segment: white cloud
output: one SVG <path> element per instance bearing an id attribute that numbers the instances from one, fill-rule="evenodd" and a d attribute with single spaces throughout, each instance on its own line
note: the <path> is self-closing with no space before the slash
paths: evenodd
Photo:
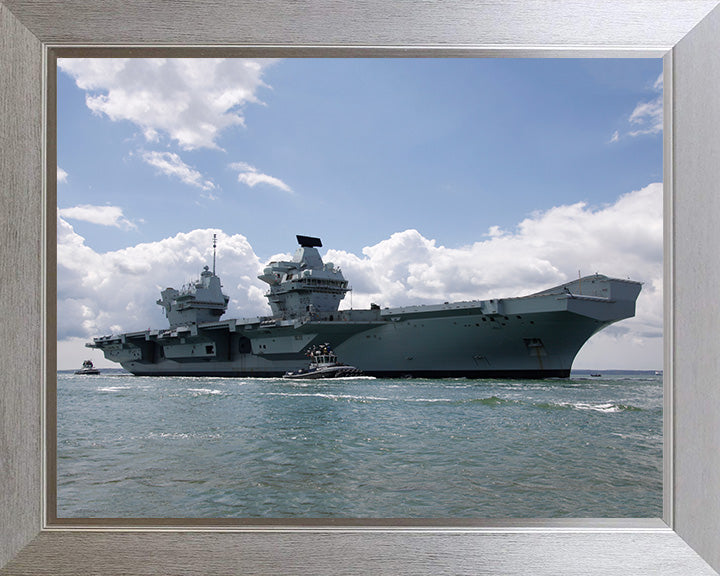
<path id="1" fill-rule="evenodd" d="M 74 207 L 58 209 L 58 215 L 64 219 L 78 220 L 105 226 L 111 226 L 123 229 L 135 229 L 136 225 L 124 217 L 122 208 L 114 206 L 80 205 Z"/>
<path id="2" fill-rule="evenodd" d="M 584 203 L 560 206 L 533 214 L 521 222 L 514 231 L 501 230 L 495 225 L 484 235 L 485 239 L 464 247 L 448 248 L 414 230 L 406 230 L 364 250 L 361 256 L 338 250 L 329 250 L 326 258 L 343 267 L 354 289 L 354 305 L 367 306 L 372 301 L 385 306 L 453 300 L 504 297 L 531 293 L 577 277 L 579 269 L 584 275 L 598 272 L 620 277 L 629 277 L 651 283 L 662 277 L 662 185 L 658 183 L 625 195 L 609 206 L 592 207 Z"/>
<path id="3" fill-rule="evenodd" d="M 661 133 L 663 129 L 663 96 L 659 96 L 651 101 L 638 103 L 631 115 L 629 119 L 630 123 L 638 128 L 629 132 L 629 136 L 637 136 L 647 134 L 654 134 Z"/>
<path id="4" fill-rule="evenodd" d="M 58 166 L 57 169 L 57 182 L 59 183 L 63 183 L 67 182 L 68 177 L 68 173 L 64 170 Z"/>
<path id="5" fill-rule="evenodd" d="M 653 88 L 658 91 L 662 91 L 664 86 L 664 80 L 663 73 L 661 72 L 653 85 Z"/>
<path id="6" fill-rule="evenodd" d="M 84 360 L 91 359 L 95 367 L 102 368 L 118 368 L 117 364 L 104 359 L 103 353 L 98 350 L 92 350 L 85 347 L 85 343 L 88 342 L 88 338 L 76 337 L 57 341 L 57 351 L 58 369 L 77 369 L 81 367 Z"/>
<path id="7" fill-rule="evenodd" d="M 255 93 L 265 85 L 262 80 L 264 69 L 274 61 L 267 59 L 150 59 L 128 58 L 122 59 L 90 58 L 86 59 L 60 58 L 58 62 L 59 69 L 74 78 L 78 87 L 86 91 L 86 104 L 94 113 L 106 116 L 114 121 L 128 120 L 139 126 L 148 141 L 157 141 L 161 134 L 166 134 L 184 149 L 207 148 L 218 148 L 217 140 L 223 130 L 233 126 L 244 126 L 243 108 L 249 103 L 262 104 Z"/>
<path id="8" fill-rule="evenodd" d="M 155 167 L 168 176 L 179 178 L 183 183 L 208 191 L 216 188 L 211 180 L 207 179 L 198 171 L 184 163 L 178 154 L 170 152 L 162 152 L 152 151 L 143 153 L 142 158 L 148 164 Z"/>
<path id="9" fill-rule="evenodd" d="M 627 120 L 633 128 L 627 132 L 627 136 L 634 137 L 643 135 L 658 134 L 663 132 L 663 74 L 661 73 L 653 84 L 653 90 L 660 93 L 653 100 L 638 102 Z M 613 135 L 610 141 L 612 143 L 619 141 L 620 135 L 617 130 Z"/>
<path id="10" fill-rule="evenodd" d="M 58 271 L 58 340 L 83 337 L 87 342 L 92 336 L 164 326 L 167 322 L 160 307 L 155 304 L 161 290 L 169 286 L 177 287 L 198 277 L 204 265 L 212 266 L 212 238 L 214 233 L 218 234 L 217 269 L 227 293 L 232 299 L 228 313 L 233 317 L 270 313 L 265 301 L 258 292 L 263 283 L 255 278 L 261 270 L 261 264 L 246 239 L 240 235 L 229 236 L 218 230 L 194 230 L 155 242 L 141 244 L 120 250 L 103 253 L 94 251 L 66 220 L 59 216 L 57 245 Z"/>
<path id="11" fill-rule="evenodd" d="M 323 258 L 341 267 L 352 288 L 353 308 L 367 308 L 371 302 L 386 306 L 518 296 L 538 291 L 577 277 L 578 269 L 584 274 L 600 273 L 644 282 L 635 317 L 608 329 L 592 339 L 581 353 L 580 362 L 591 368 L 660 368 L 662 359 L 662 184 L 656 183 L 621 196 L 615 203 L 598 208 L 582 203 L 560 206 L 528 216 L 513 230 L 492 229 L 477 242 L 467 246 L 448 248 L 414 230 L 405 230 L 363 250 L 361 255 L 331 248 Z M 196 230 L 156 242 L 102 254 L 93 251 L 65 220 L 58 219 L 58 338 L 62 339 L 165 326 L 166 320 L 155 302 L 164 286 L 177 286 L 197 276 L 204 265 L 212 262 L 212 233 L 218 233 L 218 272 L 231 299 L 227 318 L 270 314 L 263 294 L 267 287 L 255 277 L 266 263 L 260 262 L 245 237 L 238 235 L 229 236 L 216 230 Z M 350 307 L 348 296 L 341 307 Z M 590 362 L 604 360 L 603 367 Z"/>
<path id="12" fill-rule="evenodd" d="M 243 162 L 239 162 L 229 165 L 231 169 L 238 171 L 238 181 L 252 187 L 258 184 L 266 184 L 280 189 L 286 192 L 292 193 L 292 189 L 288 185 L 278 178 L 261 173 L 254 167 Z"/>

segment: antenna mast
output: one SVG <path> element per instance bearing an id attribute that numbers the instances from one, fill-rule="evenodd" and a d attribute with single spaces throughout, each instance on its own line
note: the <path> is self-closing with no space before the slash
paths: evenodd
<path id="1" fill-rule="evenodd" d="M 213 236 L 213 275 L 215 275 L 216 269 L 216 239 L 217 235 L 215 233 Z"/>

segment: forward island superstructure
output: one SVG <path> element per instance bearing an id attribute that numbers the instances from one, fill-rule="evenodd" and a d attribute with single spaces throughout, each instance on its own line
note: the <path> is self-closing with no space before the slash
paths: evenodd
<path id="1" fill-rule="evenodd" d="M 330 346 L 343 361 L 361 370 L 365 375 L 383 377 L 414 377 L 531 378 L 568 377 L 575 355 L 592 335 L 612 323 L 634 316 L 641 283 L 594 274 L 528 296 L 401 307 L 339 310 L 340 303 L 350 288 L 341 270 L 329 262 L 324 263 L 317 249 L 323 245 L 319 238 L 298 235 L 299 247 L 291 261 L 270 262 L 258 277 L 270 286 L 266 296 L 273 315 L 258 318 L 221 320 L 230 299 L 222 291 L 219 277 L 206 266 L 199 280 L 179 290 L 166 288 L 157 303 L 164 308 L 170 327 L 95 338 L 86 346 L 102 350 L 105 356 L 135 375 L 178 376 L 279 377 L 306 367 L 309 349 L 322 344 Z"/>

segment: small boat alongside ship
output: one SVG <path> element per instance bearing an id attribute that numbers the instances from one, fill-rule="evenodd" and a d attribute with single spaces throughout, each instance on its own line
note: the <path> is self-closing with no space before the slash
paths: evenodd
<path id="1" fill-rule="evenodd" d="M 83 363 L 82 368 L 74 372 L 77 375 L 100 375 L 100 369 L 95 368 L 91 360 L 85 360 Z"/>
<path id="2" fill-rule="evenodd" d="M 284 374 L 283 378 L 290 379 L 320 379 L 359 376 L 363 374 L 358 368 L 340 363 L 337 357 L 326 342 L 324 345 L 311 348 L 306 355 L 311 358 L 311 363 L 307 369 L 301 369 L 294 371 L 289 371 Z"/>

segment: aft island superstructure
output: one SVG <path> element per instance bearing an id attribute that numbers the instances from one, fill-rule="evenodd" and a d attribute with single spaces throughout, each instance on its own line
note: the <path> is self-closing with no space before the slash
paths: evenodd
<path id="1" fill-rule="evenodd" d="M 324 263 L 317 249 L 323 245 L 318 237 L 297 236 L 299 247 L 291 261 L 270 262 L 259 277 L 270 286 L 266 296 L 273 314 L 265 317 L 221 320 L 230 299 L 222 291 L 219 277 L 206 266 L 199 280 L 179 290 L 166 288 L 157 303 L 163 307 L 170 326 L 166 328 L 99 337 L 86 346 L 102 350 L 107 357 L 135 375 L 180 376 L 276 377 L 306 367 L 308 349 L 321 344 L 330 345 L 340 359 L 368 375 L 383 377 L 418 377 L 529 378 L 568 377 L 575 355 L 592 335 L 614 322 L 634 316 L 641 283 L 594 274 L 528 296 L 401 307 L 339 310 L 339 305 L 350 288 L 341 270 L 329 262 Z"/>

